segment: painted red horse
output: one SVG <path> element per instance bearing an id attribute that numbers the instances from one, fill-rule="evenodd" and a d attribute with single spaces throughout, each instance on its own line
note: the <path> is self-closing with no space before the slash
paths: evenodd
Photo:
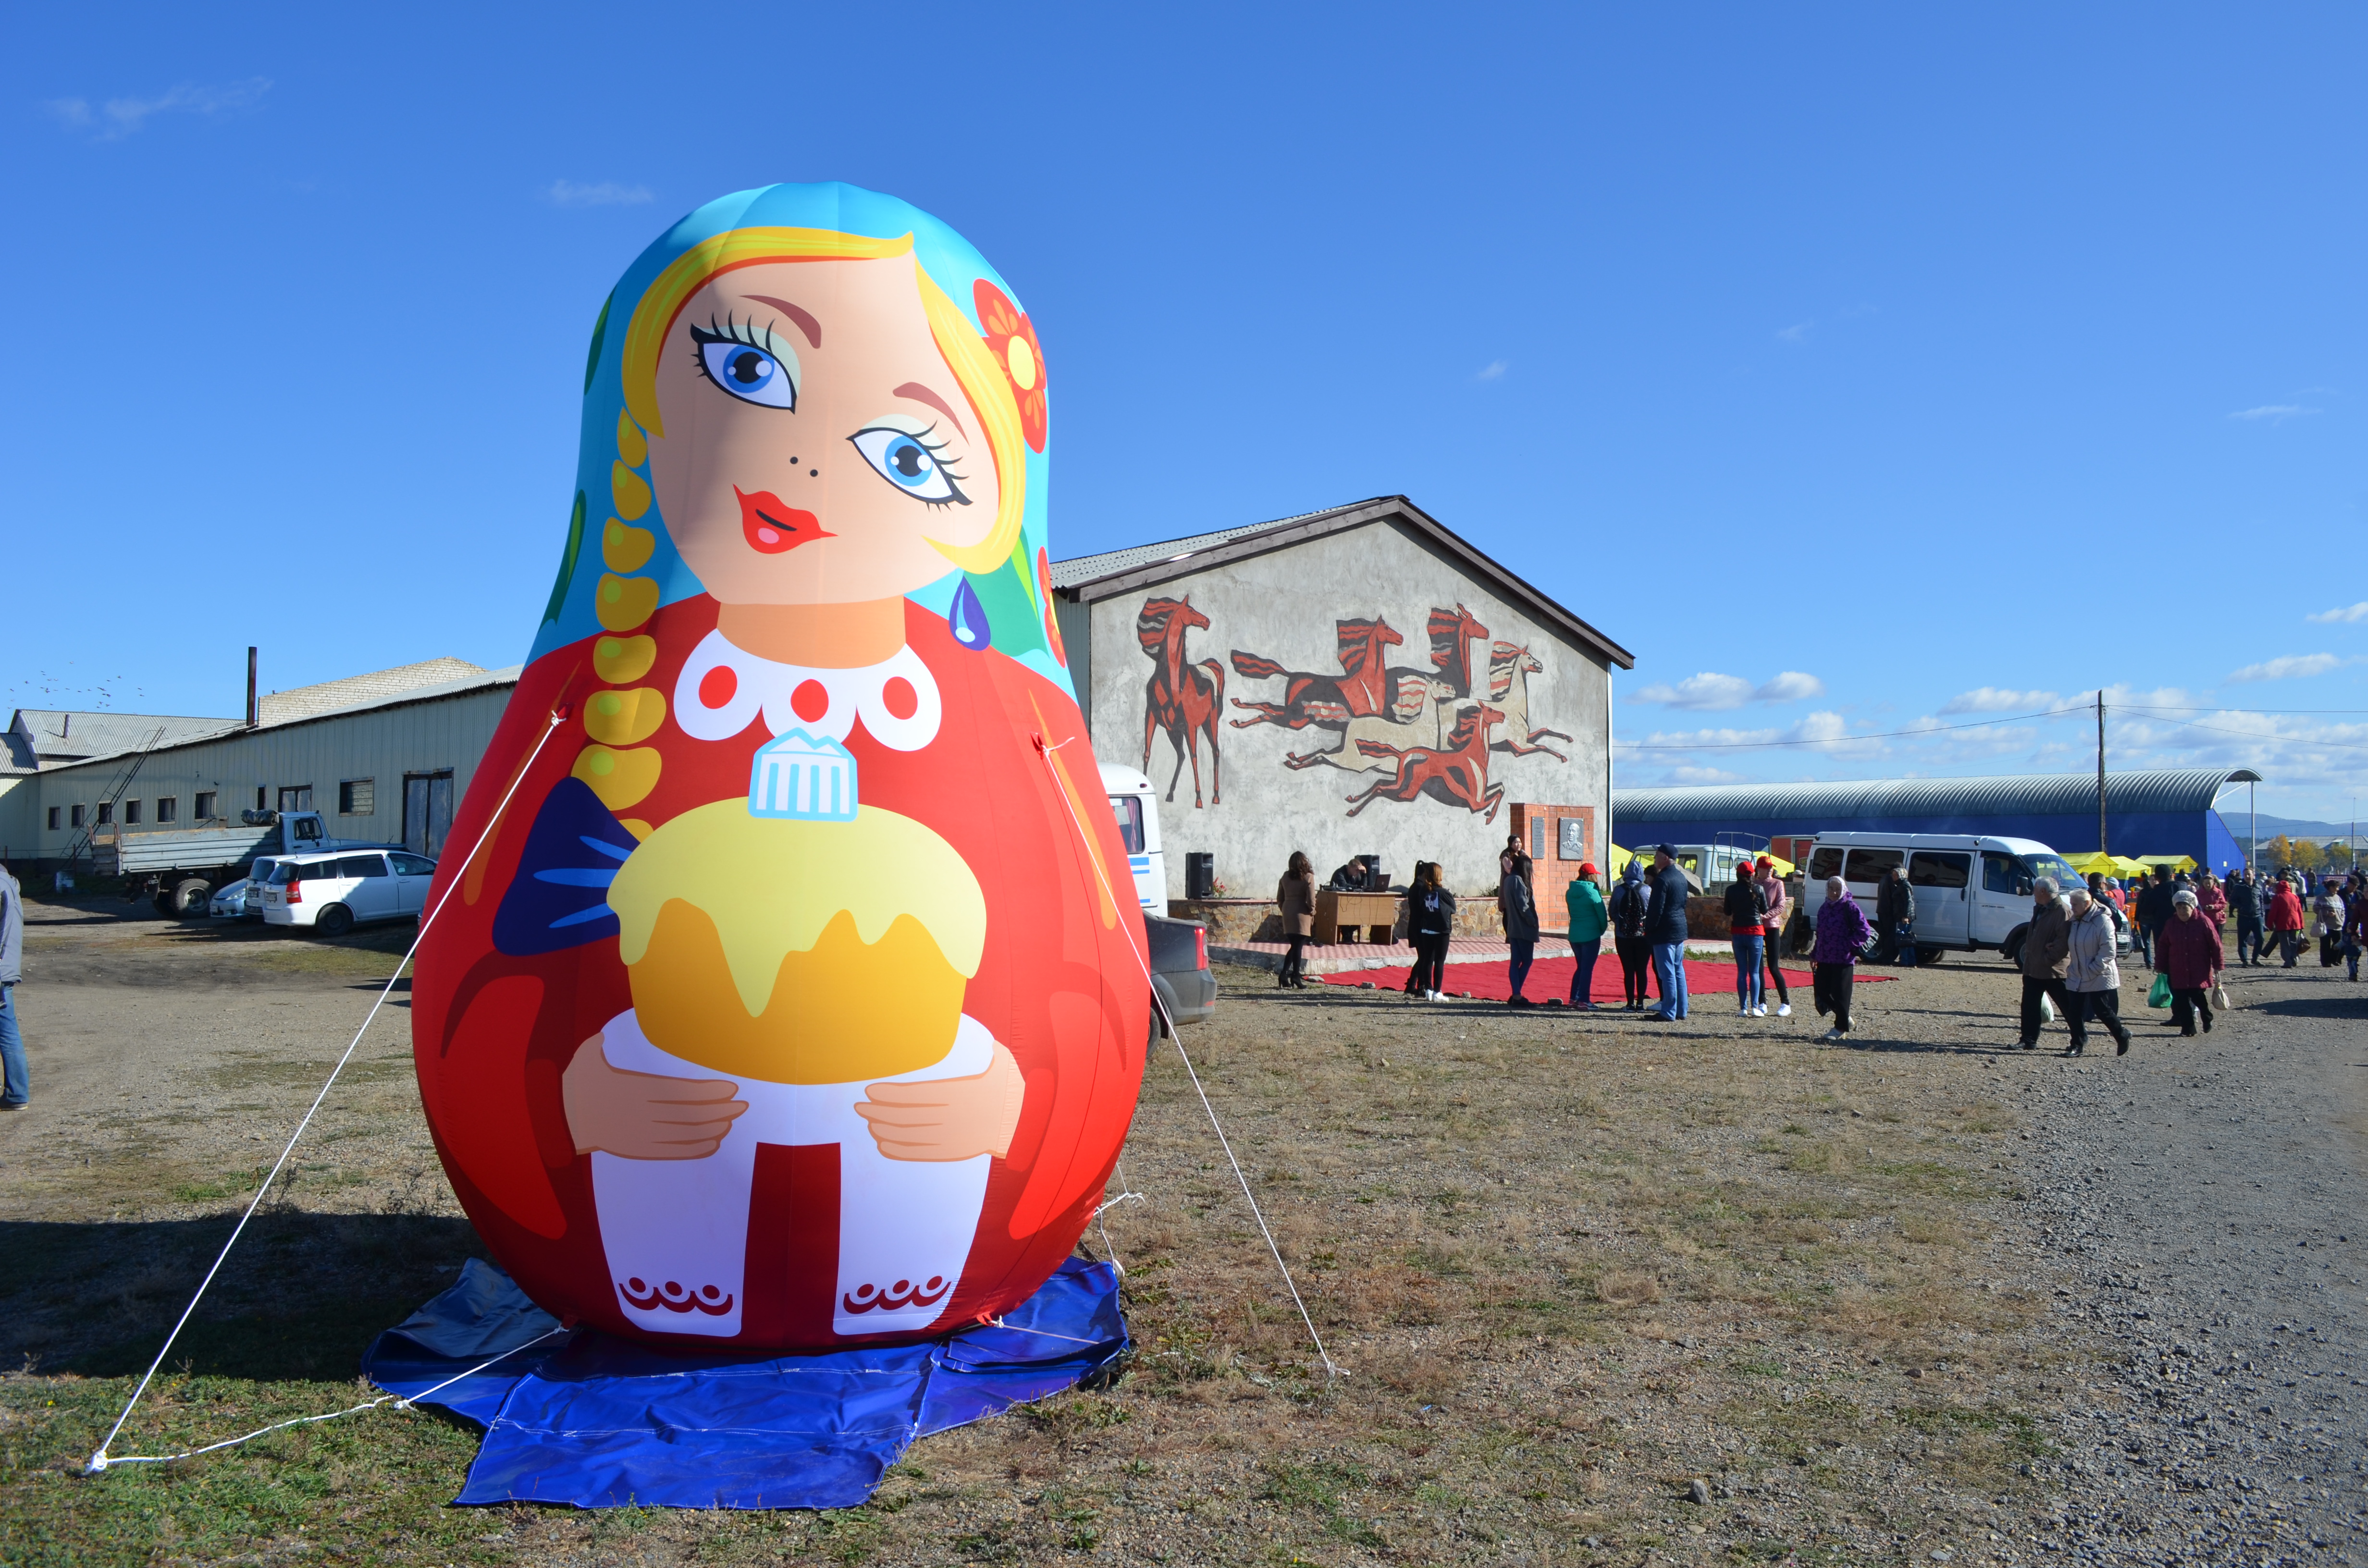
<path id="1" fill-rule="evenodd" d="M 1470 704 L 1457 722 L 1445 748 L 1392 746 L 1384 743 L 1360 739 L 1358 747 L 1368 756 L 1397 758 L 1395 775 L 1349 798 L 1351 818 L 1377 798 L 1408 803 L 1420 795 L 1486 814 L 1486 820 L 1493 824 L 1506 788 L 1487 781 L 1490 729 L 1504 718 L 1502 711 L 1481 701 Z"/>
<path id="2" fill-rule="evenodd" d="M 1286 684 L 1281 702 L 1233 700 L 1233 704 L 1254 716 L 1228 722 L 1238 729 L 1269 722 L 1297 731 L 1311 724 L 1343 729 L 1351 720 L 1387 712 L 1393 705 L 1393 684 L 1383 650 L 1405 640 L 1378 617 L 1369 619 L 1342 619 L 1336 622 L 1337 652 L 1343 674 L 1338 676 L 1289 670 L 1270 659 L 1236 649 L 1230 655 L 1236 674 L 1255 681 L 1283 676 Z"/>
<path id="3" fill-rule="evenodd" d="M 1186 599 L 1147 598 L 1138 615 L 1138 641 L 1156 665 L 1146 684 L 1146 710 L 1143 767 L 1147 775 L 1154 736 L 1164 730 L 1177 756 L 1166 799 L 1172 802 L 1188 753 L 1195 777 L 1195 809 L 1202 805 L 1198 746 L 1204 733 L 1212 751 L 1209 803 L 1220 803 L 1221 770 L 1217 721 L 1224 706 L 1224 667 L 1215 659 L 1188 662 L 1184 648 L 1189 629 L 1210 629 L 1210 619 L 1190 606 Z"/>

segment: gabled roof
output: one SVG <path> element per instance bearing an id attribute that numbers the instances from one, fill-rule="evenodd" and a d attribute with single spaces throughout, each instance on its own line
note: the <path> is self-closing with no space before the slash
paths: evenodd
<path id="1" fill-rule="evenodd" d="M 1853 820 L 1939 816 L 2035 815 L 2094 815 L 2097 778 L 2092 772 L 1981 778 L 1697 786 L 1614 790 L 1613 813 L 1622 829 L 1653 823 L 1818 819 L 1839 824 Z M 2112 810 L 2126 812 L 2201 812 L 2211 808 L 2220 791 L 2231 783 L 2260 780 L 2250 769 L 2151 769 L 2107 773 L 2107 801 Z"/>
<path id="2" fill-rule="evenodd" d="M 1088 603 L 1129 593 L 1178 577 L 1372 524 L 1395 522 L 1412 529 L 1460 562 L 1468 572 L 1540 621 L 1624 669 L 1634 668 L 1634 654 L 1421 511 L 1404 496 L 1387 496 L 1291 517 L 1054 562 L 1051 574 L 1055 591 L 1073 601 Z"/>
<path id="3" fill-rule="evenodd" d="M 223 718 L 17 709 L 8 733 L 7 757 L 0 771 L 26 772 L 95 756 L 139 749 L 161 732 L 160 744 L 218 731 L 236 721 Z"/>
<path id="4" fill-rule="evenodd" d="M 205 732 L 159 743 L 153 750 L 161 753 L 185 746 L 334 720 L 370 710 L 388 710 L 463 695 L 473 691 L 516 686 L 524 666 L 515 665 L 489 671 L 454 660 L 403 667 L 411 670 L 427 669 L 448 662 L 476 672 L 472 675 L 350 700 L 345 705 L 266 722 L 252 731 L 242 722 L 218 720 L 204 722 L 212 727 Z M 85 759 L 64 766 L 76 767 L 112 762 L 120 753 Z M 299 690 L 320 691 L 370 680 L 368 676 L 355 678 L 355 682 L 334 682 Z M 143 733 L 123 751 L 138 751 L 147 739 Z"/>
<path id="5" fill-rule="evenodd" d="M 260 724 L 268 726 L 350 708 L 377 699 L 483 676 L 486 670 L 469 662 L 448 656 L 264 695 L 258 700 Z"/>

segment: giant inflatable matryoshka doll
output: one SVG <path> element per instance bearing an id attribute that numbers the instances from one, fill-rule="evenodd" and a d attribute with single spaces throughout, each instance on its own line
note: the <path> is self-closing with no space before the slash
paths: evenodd
<path id="1" fill-rule="evenodd" d="M 1046 374 L 1030 323 L 973 247 L 906 203 L 835 183 L 745 191 L 699 209 L 641 256 L 599 312 L 586 372 L 578 487 L 564 559 L 531 657 L 452 827 L 433 901 L 452 891 L 419 953 L 413 1029 L 421 1095 L 450 1183 L 493 1253 L 541 1306 L 612 1330 L 696 1344 L 813 1349 L 944 1334 L 1025 1300 L 1076 1244 L 1124 1138 L 1139 1084 L 1150 1004 L 1130 873 L 1070 686 L 1052 604 L 1044 531 Z"/>

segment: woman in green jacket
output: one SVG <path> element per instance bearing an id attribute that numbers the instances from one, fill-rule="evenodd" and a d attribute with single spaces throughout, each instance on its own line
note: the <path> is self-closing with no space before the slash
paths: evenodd
<path id="1" fill-rule="evenodd" d="M 1577 877 L 1568 884 L 1565 892 L 1569 938 L 1576 961 L 1569 996 L 1571 1007 L 1592 1010 L 1591 976 L 1609 922 L 1604 896 L 1593 863 L 1582 863 Z"/>

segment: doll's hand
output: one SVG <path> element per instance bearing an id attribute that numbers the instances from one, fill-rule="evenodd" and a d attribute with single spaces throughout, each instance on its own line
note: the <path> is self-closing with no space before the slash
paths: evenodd
<path id="1" fill-rule="evenodd" d="M 974 1076 L 911 1083 L 878 1083 L 868 1086 L 867 1098 L 853 1108 L 865 1118 L 883 1156 L 899 1160 L 937 1162 L 963 1160 L 983 1153 L 1005 1156 L 1019 1123 L 1025 1085 L 1012 1052 L 998 1042 L 986 1071 Z"/>
<path id="2" fill-rule="evenodd" d="M 586 1040 L 563 1075 L 563 1105 L 576 1153 L 603 1152 L 628 1158 L 660 1160 L 699 1159 L 712 1153 L 747 1105 L 734 1098 L 737 1086 L 728 1080 L 689 1079 L 617 1069 L 608 1063 L 600 1034 Z"/>

